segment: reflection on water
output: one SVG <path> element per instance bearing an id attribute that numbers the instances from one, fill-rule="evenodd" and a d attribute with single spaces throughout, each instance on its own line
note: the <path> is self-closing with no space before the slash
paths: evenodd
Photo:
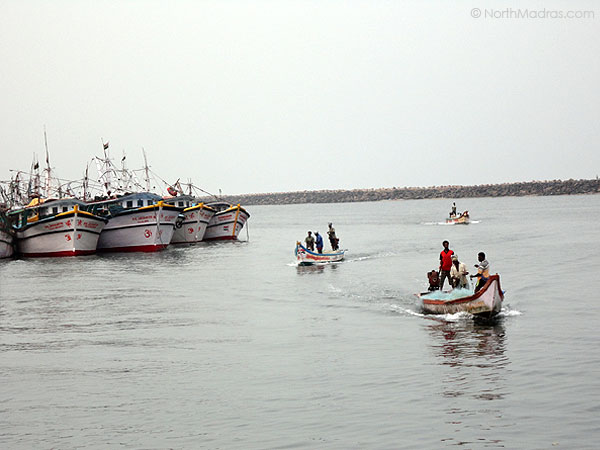
<path id="1" fill-rule="evenodd" d="M 322 264 L 304 265 L 300 265 L 296 266 L 298 275 L 305 275 L 319 273 L 323 273 L 327 267 L 327 270 L 337 270 L 339 264 L 335 263 L 331 263 L 329 264 Z"/>
<path id="2" fill-rule="evenodd" d="M 493 436 L 494 430 L 508 426 L 502 415 L 500 405 L 495 403 L 502 401 L 507 394 L 506 376 L 510 362 L 506 355 L 505 328 L 502 320 L 491 323 L 480 323 L 469 320 L 458 322 L 436 322 L 427 326 L 428 331 L 432 338 L 430 344 L 435 356 L 442 367 L 444 376 L 439 385 L 439 394 L 447 405 L 444 410 L 447 415 L 446 424 L 453 434 L 441 440 L 448 445 L 462 445 L 474 443 L 485 444 L 486 448 L 504 447 L 503 441 Z M 474 426 L 472 417 L 478 417 L 479 426 Z"/>
<path id="3" fill-rule="evenodd" d="M 445 365 L 456 366 L 475 364 L 476 367 L 505 366 L 508 362 L 504 356 L 505 348 L 505 328 L 502 320 L 488 323 L 467 320 L 459 322 L 436 322 L 428 326 L 430 334 L 437 339 L 431 344 L 438 356 L 442 357 L 441 363 Z"/>

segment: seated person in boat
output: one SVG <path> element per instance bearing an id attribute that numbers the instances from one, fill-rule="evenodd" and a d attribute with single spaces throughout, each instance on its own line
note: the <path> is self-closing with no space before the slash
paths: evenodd
<path id="1" fill-rule="evenodd" d="M 475 292 L 478 292 L 485 284 L 489 278 L 489 263 L 486 259 L 485 252 L 478 252 L 478 258 L 479 264 L 477 264 L 473 267 L 477 268 L 477 274 L 469 276 L 472 278 L 475 277 L 478 279 L 477 283 L 475 287 Z"/>
<path id="2" fill-rule="evenodd" d="M 316 245 L 318 253 L 322 253 L 323 247 L 323 239 L 321 235 L 320 235 L 318 231 L 315 232 L 316 241 Z"/>
<path id="3" fill-rule="evenodd" d="M 451 281 L 454 288 L 459 288 L 464 289 L 469 288 L 469 284 L 467 276 L 468 272 L 465 264 L 459 261 L 456 255 L 451 256 L 452 262 L 452 266 L 450 272 Z"/>
<path id="4" fill-rule="evenodd" d="M 334 251 L 338 250 L 339 246 L 338 244 L 339 240 L 336 236 L 336 234 L 335 230 L 332 225 L 332 223 L 329 223 L 328 226 L 329 227 L 328 234 L 331 246 Z"/>
<path id="5" fill-rule="evenodd" d="M 315 239 L 312 235 L 311 231 L 308 231 L 308 234 L 306 238 L 305 237 L 306 248 L 311 251 L 314 251 Z"/>
<path id="6" fill-rule="evenodd" d="M 439 259 L 440 259 L 439 274 L 440 280 L 439 285 L 439 289 L 442 291 L 445 279 L 448 278 L 449 284 L 453 284 L 452 283 L 450 275 L 450 271 L 452 266 L 452 262 L 451 258 L 454 253 L 453 251 L 449 249 L 449 243 L 446 239 L 442 242 L 444 249 L 441 251 Z"/>

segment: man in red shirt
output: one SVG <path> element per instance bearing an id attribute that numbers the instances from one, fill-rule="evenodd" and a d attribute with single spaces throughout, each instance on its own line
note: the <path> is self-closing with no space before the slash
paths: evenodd
<path id="1" fill-rule="evenodd" d="M 443 289 L 444 281 L 447 277 L 450 285 L 452 285 L 452 283 L 450 275 L 450 271 L 452 267 L 452 255 L 455 253 L 449 249 L 449 242 L 445 239 L 442 244 L 444 248 L 440 254 L 440 272 L 439 289 L 442 290 Z"/>

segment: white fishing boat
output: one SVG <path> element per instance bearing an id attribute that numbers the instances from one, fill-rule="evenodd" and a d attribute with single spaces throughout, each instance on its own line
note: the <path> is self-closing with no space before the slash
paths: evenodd
<path id="1" fill-rule="evenodd" d="M 160 196 L 147 192 L 124 195 L 115 199 L 110 199 L 98 202 L 93 202 L 88 205 L 89 210 L 97 214 L 107 217 L 108 221 L 102 232 L 98 241 L 97 252 L 152 252 L 165 249 L 170 243 L 174 232 L 176 221 L 182 209 L 165 203 Z"/>
<path id="2" fill-rule="evenodd" d="M 63 199 L 40 200 L 35 198 L 27 207 L 9 212 L 9 216 L 14 225 L 17 244 L 17 252 L 21 255 L 27 257 L 62 256 L 71 256 L 86 255 L 95 253 L 99 237 L 108 220 L 83 210 L 85 204 L 79 200 L 71 198 Z"/>
<path id="3" fill-rule="evenodd" d="M 207 227 L 204 237 L 204 241 L 217 240 L 237 240 L 239 234 L 251 215 L 239 204 L 235 205 L 225 202 L 212 202 L 207 205 L 216 210 L 216 212 L 210 220 Z"/>
<path id="4" fill-rule="evenodd" d="M 195 243 L 203 240 L 209 222 L 216 212 L 215 209 L 203 203 L 197 203 L 196 198 L 188 194 L 164 199 L 164 202 L 184 209 L 177 219 L 173 236 L 171 240 L 171 244 Z"/>

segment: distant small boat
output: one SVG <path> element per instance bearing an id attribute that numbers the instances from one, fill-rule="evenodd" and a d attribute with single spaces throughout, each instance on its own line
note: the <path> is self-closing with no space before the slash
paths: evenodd
<path id="1" fill-rule="evenodd" d="M 464 212 L 459 215 L 460 216 L 446 218 L 446 222 L 447 224 L 451 223 L 458 224 L 468 224 L 470 220 L 470 219 L 468 211 L 464 211 Z"/>
<path id="2" fill-rule="evenodd" d="M 300 242 L 296 242 L 295 255 L 298 261 L 299 265 L 308 265 L 324 263 L 338 262 L 343 260 L 345 255 L 345 250 L 341 250 L 337 252 L 333 253 L 319 253 L 306 249 Z"/>
<path id="3" fill-rule="evenodd" d="M 491 276 L 483 287 L 476 293 L 469 292 L 469 294 L 463 297 L 455 298 L 451 295 L 453 291 L 447 292 L 434 291 L 423 293 L 418 295 L 422 301 L 422 308 L 424 312 L 434 314 L 454 314 L 460 312 L 466 312 L 481 317 L 492 317 L 500 312 L 504 294 L 500 286 L 500 276 L 497 274 Z"/>
<path id="4" fill-rule="evenodd" d="M 239 234 L 251 215 L 239 204 L 235 205 L 225 202 L 215 202 L 206 204 L 217 211 L 209 221 L 203 240 L 237 240 Z"/>

